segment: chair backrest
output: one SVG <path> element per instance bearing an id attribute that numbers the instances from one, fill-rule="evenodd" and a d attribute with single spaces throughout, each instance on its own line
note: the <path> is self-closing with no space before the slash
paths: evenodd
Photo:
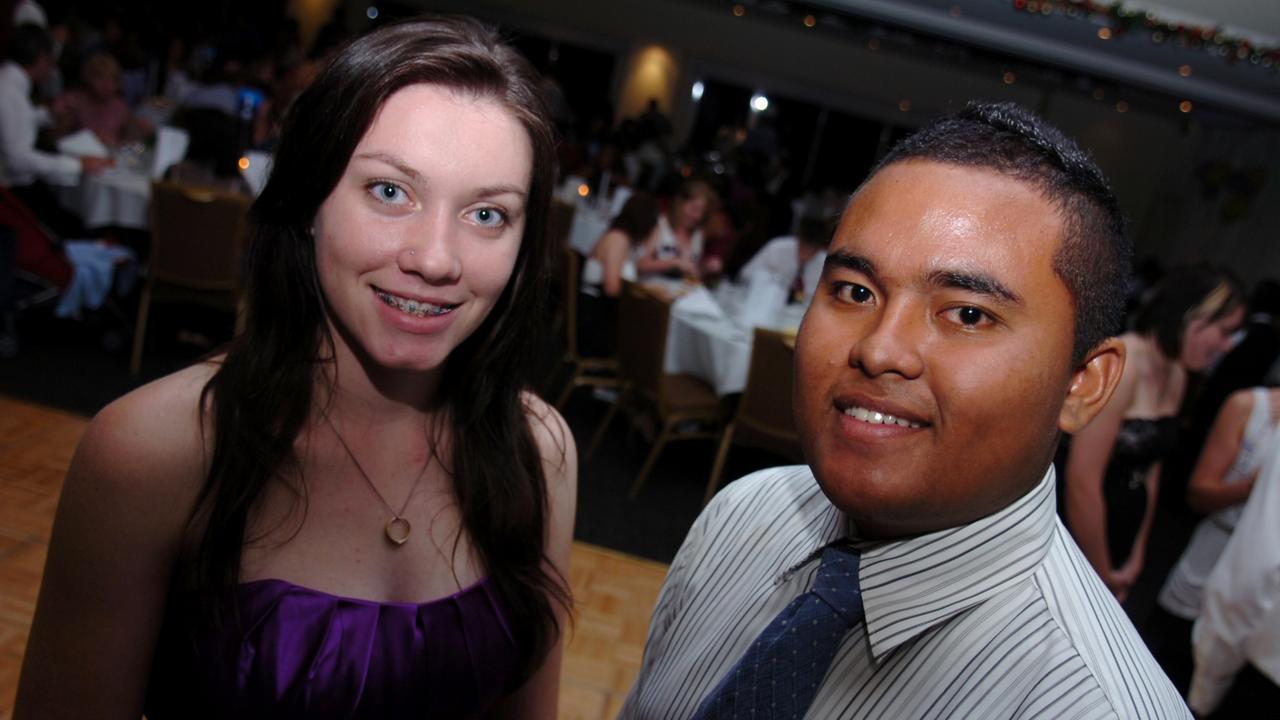
<path id="1" fill-rule="evenodd" d="M 576 206 L 553 197 L 550 208 L 547 227 L 549 246 L 568 246 L 569 236 L 573 218 L 576 211 Z"/>
<path id="2" fill-rule="evenodd" d="M 632 385 L 635 390 L 652 398 L 658 398 L 664 364 L 666 342 L 670 317 L 670 302 L 632 282 L 624 282 L 619 304 L 618 360 L 619 374 Z"/>
<path id="3" fill-rule="evenodd" d="M 563 244 L 558 246 L 561 259 L 561 291 L 567 355 L 572 358 L 579 359 L 578 344 L 578 299 L 582 265 L 582 257 L 575 249 Z"/>
<path id="4" fill-rule="evenodd" d="M 789 440 L 797 436 L 792 409 L 794 350 L 788 342 L 788 335 L 769 329 L 757 327 L 754 331 L 752 351 L 747 382 L 738 407 L 738 424 L 780 440 Z"/>
<path id="5" fill-rule="evenodd" d="M 242 273 L 241 260 L 246 239 L 250 199 L 243 195 L 166 182 L 154 182 L 150 201 L 151 237 L 151 251 L 148 263 L 148 276 L 157 281 L 210 290 L 235 290 L 240 287 Z"/>

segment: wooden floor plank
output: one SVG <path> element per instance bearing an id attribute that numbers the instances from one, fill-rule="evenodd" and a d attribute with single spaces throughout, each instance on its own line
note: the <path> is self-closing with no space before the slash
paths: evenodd
<path id="1" fill-rule="evenodd" d="M 17 678 L 38 591 L 51 525 L 66 468 L 87 422 L 85 418 L 0 396 L 0 720 L 9 717 L 16 692 Z M 598 720 L 615 717 L 639 669 L 649 619 L 666 569 L 664 565 L 576 542 L 571 553 L 570 585 L 575 599 L 574 620 L 566 647 L 560 695 L 560 717 L 566 720 Z"/>

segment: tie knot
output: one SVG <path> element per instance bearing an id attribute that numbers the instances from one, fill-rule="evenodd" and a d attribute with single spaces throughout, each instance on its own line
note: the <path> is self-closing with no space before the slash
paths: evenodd
<path id="1" fill-rule="evenodd" d="M 858 577 L 860 554 L 850 546 L 831 546 L 823 551 L 819 568 L 812 592 L 828 604 L 851 626 L 855 624 L 863 618 L 863 607 Z"/>

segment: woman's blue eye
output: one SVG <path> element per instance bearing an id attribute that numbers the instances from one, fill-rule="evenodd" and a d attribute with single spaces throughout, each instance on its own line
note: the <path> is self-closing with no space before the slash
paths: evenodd
<path id="1" fill-rule="evenodd" d="M 403 204 L 407 199 L 403 190 L 397 185 L 387 182 L 376 182 L 371 185 L 370 189 L 377 199 L 383 203 L 395 205 Z"/>
<path id="2" fill-rule="evenodd" d="M 494 227 L 502 225 L 506 219 L 505 215 L 499 209 L 488 207 L 477 209 L 471 212 L 471 216 L 477 224 L 488 227 Z"/>

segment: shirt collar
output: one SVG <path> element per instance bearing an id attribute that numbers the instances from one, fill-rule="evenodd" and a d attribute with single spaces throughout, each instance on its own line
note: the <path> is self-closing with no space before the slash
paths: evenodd
<path id="1" fill-rule="evenodd" d="M 806 539 L 795 544 L 784 571 L 774 581 L 779 585 L 820 557 L 822 550 L 836 543 L 851 542 L 861 553 L 859 578 L 871 651 L 876 660 L 925 631 L 977 605 L 1031 576 L 1043 561 L 1053 537 L 1056 521 L 1055 470 L 1051 464 L 1037 486 L 998 512 L 962 526 L 889 542 L 857 540 L 852 521 L 826 499 L 815 481 L 806 500 L 820 503 L 816 520 L 805 527 Z"/>
<path id="2" fill-rule="evenodd" d="M 860 581 L 866 615 L 867 633 L 873 655 L 877 660 L 905 642 L 960 613 L 1025 580 L 1036 571 L 1048 551 L 1056 519 L 1055 474 L 1051 465 L 1037 486 L 1000 511 L 968 524 L 914 537 L 882 543 L 856 543 L 862 550 Z"/>

